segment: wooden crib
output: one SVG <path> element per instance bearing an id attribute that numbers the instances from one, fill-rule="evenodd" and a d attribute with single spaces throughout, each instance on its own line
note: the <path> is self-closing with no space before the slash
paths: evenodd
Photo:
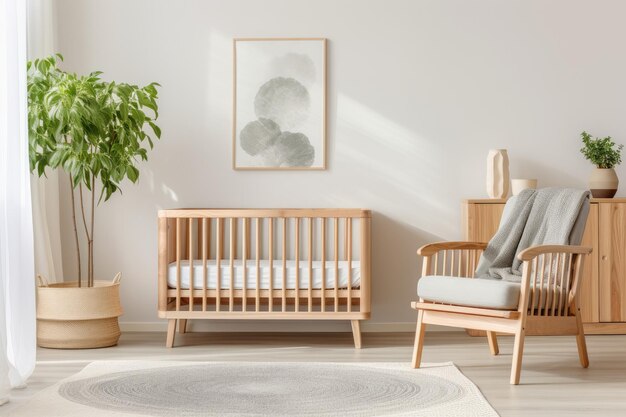
<path id="1" fill-rule="evenodd" d="M 168 319 L 166 347 L 173 347 L 177 322 L 180 334 L 186 331 L 187 320 L 195 319 L 296 320 L 351 320 L 355 348 L 361 348 L 360 320 L 370 319 L 370 248 L 371 214 L 369 210 L 355 209 L 174 209 L 158 211 L 158 317 Z"/>

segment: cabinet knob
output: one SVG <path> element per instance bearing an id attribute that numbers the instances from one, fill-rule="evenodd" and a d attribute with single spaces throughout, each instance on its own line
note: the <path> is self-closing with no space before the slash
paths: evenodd
<path id="1" fill-rule="evenodd" d="M 608 257 L 605 255 L 604 255 L 600 258 L 604 261 L 606 261 Z"/>

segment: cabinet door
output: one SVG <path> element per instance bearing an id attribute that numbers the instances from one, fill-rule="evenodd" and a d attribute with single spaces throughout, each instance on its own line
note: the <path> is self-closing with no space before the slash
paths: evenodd
<path id="1" fill-rule="evenodd" d="M 590 206 L 590 210 L 581 244 L 583 246 L 589 246 L 593 248 L 593 252 L 585 259 L 582 275 L 582 280 L 580 284 L 579 297 L 582 320 L 586 323 L 595 323 L 599 322 L 599 306 L 598 302 L 599 298 L 598 270 L 599 250 L 598 238 L 599 216 L 598 204 L 592 203 Z"/>
<path id="2" fill-rule="evenodd" d="M 468 241 L 483 242 L 488 242 L 497 231 L 504 208 L 505 203 L 468 203 L 466 206 L 466 218 L 465 237 Z"/>
<path id="3" fill-rule="evenodd" d="M 599 221 L 599 272 L 600 304 L 600 322 L 626 322 L 626 203 L 600 203 Z"/>

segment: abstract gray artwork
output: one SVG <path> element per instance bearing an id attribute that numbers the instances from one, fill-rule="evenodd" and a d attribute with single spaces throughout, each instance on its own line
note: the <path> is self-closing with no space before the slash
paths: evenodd
<path id="1" fill-rule="evenodd" d="M 234 167 L 239 169 L 325 169 L 324 153 L 325 137 L 325 39 L 241 39 L 235 41 L 235 66 Z"/>

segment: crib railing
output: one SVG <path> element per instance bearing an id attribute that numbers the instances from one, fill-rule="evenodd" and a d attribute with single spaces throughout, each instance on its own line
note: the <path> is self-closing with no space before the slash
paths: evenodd
<path id="1" fill-rule="evenodd" d="M 358 209 L 177 209 L 159 211 L 159 227 L 158 308 L 160 317 L 174 319 L 218 318 L 273 319 L 341 319 L 358 320 L 370 318 L 370 211 Z M 214 262 L 218 280 L 212 289 L 208 287 L 208 262 Z M 269 271 L 269 288 L 261 288 L 261 263 L 266 264 Z M 189 262 L 189 288 L 182 288 L 182 262 Z M 295 285 L 290 289 L 287 282 L 288 262 L 295 263 Z M 313 281 L 314 262 L 321 264 L 321 287 L 315 288 Z M 242 265 L 243 278 L 241 288 L 236 288 L 235 279 L 237 265 Z M 176 286 L 168 286 L 168 269 L 175 264 Z M 347 285 L 341 285 L 339 279 L 340 261 L 347 272 Z M 282 281 L 278 289 L 274 287 L 274 269 L 282 271 Z M 252 265 L 256 277 L 252 285 L 248 285 L 248 265 Z M 361 282 L 355 286 L 353 267 L 358 262 Z M 193 262 L 201 264 L 201 276 L 194 276 Z M 308 274 L 307 288 L 300 288 L 300 282 Z M 228 268 L 228 282 L 222 275 L 222 268 Z M 331 266 L 329 277 L 326 266 L 329 262 Z M 309 272 L 301 278 L 301 270 Z M 328 278 L 333 285 L 326 286 Z"/>

